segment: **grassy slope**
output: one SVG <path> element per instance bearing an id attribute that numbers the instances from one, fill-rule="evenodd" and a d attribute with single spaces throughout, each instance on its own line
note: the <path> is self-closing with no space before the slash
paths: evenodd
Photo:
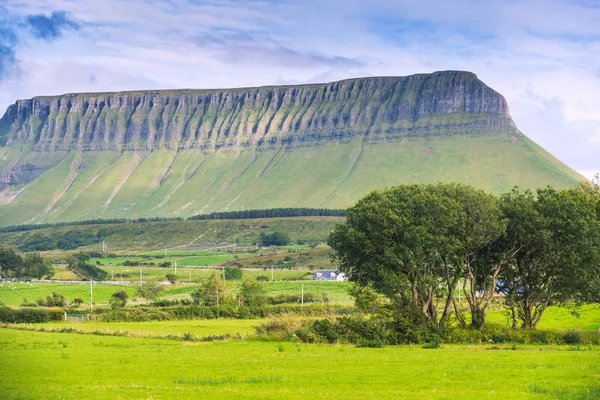
<path id="1" fill-rule="evenodd" d="M 378 349 L 310 345 L 289 343 L 281 345 L 260 342 L 190 343 L 165 340 L 56 333 L 48 333 L 0 329 L 0 397 L 5 398 L 71 398 L 75 399 L 136 398 L 170 399 L 225 398 L 247 399 L 318 398 L 362 399 L 366 398 L 443 399 L 453 398 L 474 399 L 501 397 L 505 399 L 542 399 L 550 397 L 539 391 L 557 389 L 577 391 L 590 390 L 598 391 L 597 377 L 600 372 L 597 350 L 570 351 L 521 347 L 519 351 L 486 351 L 484 347 L 447 346 L 439 350 L 428 350 L 410 346 Z"/>
<path id="2" fill-rule="evenodd" d="M 448 138 L 407 138 L 369 143 L 369 137 L 359 136 L 344 144 L 334 141 L 314 143 L 309 147 L 283 148 L 237 151 L 229 150 L 207 155 L 198 150 L 180 151 L 159 150 L 152 152 L 92 152 L 83 154 L 80 167 L 72 183 L 49 210 L 45 210 L 54 195 L 65 188 L 65 180 L 73 161 L 72 153 L 31 184 L 12 203 L 0 205 L 0 225 L 18 224 L 30 220 L 41 222 L 119 217 L 187 216 L 215 211 L 279 207 L 314 207 L 345 208 L 373 189 L 404 183 L 447 181 L 466 182 L 495 193 L 506 191 L 517 185 L 523 188 L 535 188 L 550 185 L 560 188 L 573 186 L 583 178 L 524 136 L 516 141 L 506 134 L 473 137 L 455 136 Z"/>
<path id="3" fill-rule="evenodd" d="M 325 241 L 335 224 L 345 220 L 340 217 L 296 217 L 298 218 L 231 220 L 201 220 L 136 223 L 119 224 L 70 226 L 44 229 L 22 232 L 0 233 L 0 242 L 5 245 L 13 246 L 21 243 L 28 237 L 35 235 L 42 235 L 50 237 L 55 240 L 63 237 L 67 231 L 90 232 L 95 235 L 99 229 L 105 228 L 109 230 L 109 235 L 105 240 L 108 252 L 121 251 L 148 251 L 152 250 L 161 251 L 164 247 L 171 248 L 188 244 L 203 234 L 205 235 L 194 243 L 209 246 L 213 244 L 232 243 L 237 239 L 242 243 L 256 243 L 259 239 L 260 233 L 281 232 L 288 234 L 293 241 L 302 240 L 313 242 Z M 79 249 L 100 251 L 102 247 L 102 242 Z"/>

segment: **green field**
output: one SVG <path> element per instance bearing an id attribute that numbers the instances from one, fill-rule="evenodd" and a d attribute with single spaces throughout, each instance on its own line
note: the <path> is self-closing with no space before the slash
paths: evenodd
<path id="1" fill-rule="evenodd" d="M 209 319 L 207 320 L 186 320 L 164 321 L 138 322 L 97 322 L 93 321 L 85 322 L 77 322 L 65 321 L 40 324 L 26 325 L 27 327 L 42 328 L 48 330 L 73 327 L 72 328 L 90 333 L 96 330 L 102 333 L 107 333 L 126 332 L 132 336 L 159 337 L 165 335 L 183 335 L 190 332 L 198 337 L 202 337 L 210 335 L 222 335 L 227 334 L 234 335 L 238 334 L 244 337 L 254 333 L 254 327 L 262 321 L 261 319 L 252 319 L 248 320 L 236 319 Z"/>
<path id="2" fill-rule="evenodd" d="M 31 302 L 41 297 L 45 297 L 50 295 L 54 292 L 64 295 L 70 303 L 74 298 L 81 298 L 87 304 L 89 304 L 89 298 L 90 288 L 89 284 L 67 284 L 45 283 L 0 283 L 0 301 L 9 306 L 16 306 L 22 303 L 24 298 Z M 95 304 L 107 303 L 111 295 L 118 290 L 124 290 L 128 293 L 130 297 L 137 297 L 137 292 L 135 287 L 95 284 L 93 287 L 93 299 Z"/>
<path id="3" fill-rule="evenodd" d="M 29 283 L 0 283 L 0 301 L 9 306 L 17 306 L 22 303 L 23 297 L 32 302 L 41 297 L 46 297 L 54 292 L 64 295 L 69 302 L 76 298 L 80 298 L 89 305 L 89 293 L 90 289 L 88 284 Z M 325 282 L 317 281 L 295 282 L 279 282 L 265 282 L 265 287 L 268 295 L 275 295 L 283 293 L 290 293 L 301 294 L 301 285 L 305 286 L 305 291 L 318 293 L 327 292 L 331 297 L 332 303 L 350 304 L 352 300 L 347 293 L 348 283 L 340 282 Z M 93 288 L 94 304 L 106 304 L 113 292 L 124 289 L 132 299 L 137 297 L 137 285 L 118 285 L 94 284 Z M 169 299 L 188 298 L 191 292 L 198 287 L 194 285 L 178 286 L 167 286 L 159 297 Z M 189 269 L 181 272 L 181 276 L 186 280 L 189 272 L 193 272 L 192 281 L 199 281 L 209 276 L 214 270 Z M 302 277 L 307 271 L 280 271 L 274 270 L 275 279 Z M 245 271 L 245 274 L 254 277 L 260 274 L 270 277 L 270 271 Z M 130 279 L 134 282 L 138 278 L 139 268 L 131 267 L 134 274 Z M 165 270 L 156 268 L 161 274 L 164 278 Z M 145 273 L 153 268 L 143 268 Z"/>
<path id="4" fill-rule="evenodd" d="M 31 399 L 52 398 L 75 399 L 140 399 L 195 399 L 199 398 L 226 399 L 338 398 L 351 399 L 447 399 L 451 398 L 470 399 L 494 398 L 513 399 L 595 399 L 600 393 L 600 355 L 597 348 L 581 348 L 570 352 L 568 347 L 519 346 L 516 350 L 499 350 L 486 346 L 447 346 L 434 350 L 410 346 L 368 349 L 343 346 L 243 341 L 192 343 L 169 340 L 23 331 L 0 328 L 0 396 L 4 399 Z"/>

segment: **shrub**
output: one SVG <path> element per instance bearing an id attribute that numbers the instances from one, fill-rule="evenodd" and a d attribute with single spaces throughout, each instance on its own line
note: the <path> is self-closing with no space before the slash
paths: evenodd
<path id="1" fill-rule="evenodd" d="M 177 281 L 177 276 L 174 274 L 167 274 L 165 277 L 167 281 L 168 281 L 172 284 L 175 284 Z"/>
<path id="2" fill-rule="evenodd" d="M 148 300 L 152 300 L 156 298 L 164 289 L 164 288 L 155 284 L 151 283 L 145 283 L 145 284 L 138 286 L 137 291 L 138 289 L 138 294 L 142 297 Z"/>
<path id="3" fill-rule="evenodd" d="M 128 297 L 129 297 L 127 293 L 123 290 L 119 290 L 117 291 L 111 295 L 111 297 L 109 301 L 111 308 L 115 309 L 123 307 L 126 305 Z"/>
<path id="4" fill-rule="evenodd" d="M 564 335 L 564 342 L 567 344 L 582 344 L 583 342 L 583 336 L 581 331 L 577 330 L 568 330 Z"/>

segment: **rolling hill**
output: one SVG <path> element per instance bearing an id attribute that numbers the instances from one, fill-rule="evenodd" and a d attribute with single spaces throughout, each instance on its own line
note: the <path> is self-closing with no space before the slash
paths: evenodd
<path id="1" fill-rule="evenodd" d="M 497 193 L 519 186 L 526 189 L 552 185 L 559 188 L 573 186 L 583 178 L 521 133 L 511 119 L 505 99 L 470 72 L 445 71 L 401 77 L 359 78 L 324 84 L 231 89 L 151 91 L 108 93 L 70 94 L 21 100 L 10 106 L 0 121 L 0 226 L 104 218 L 181 217 L 218 211 L 288 207 L 346 208 L 371 190 L 401 183 L 447 181 L 460 181 Z"/>

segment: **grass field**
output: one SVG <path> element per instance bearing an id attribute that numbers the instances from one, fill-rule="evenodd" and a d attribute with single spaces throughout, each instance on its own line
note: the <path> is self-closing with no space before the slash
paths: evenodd
<path id="1" fill-rule="evenodd" d="M 85 329 L 86 332 L 91 332 L 95 330 L 111 333 L 116 332 L 127 332 L 133 336 L 155 336 L 185 334 L 190 332 L 199 337 L 203 337 L 208 335 L 239 334 L 244 337 L 255 332 L 254 327 L 262 321 L 261 319 L 210 319 L 208 320 L 186 320 L 164 321 L 138 322 L 97 322 L 93 321 L 85 322 L 77 322 L 65 321 L 40 324 L 32 324 L 34 328 L 57 329 L 65 327 L 72 327 L 78 329 Z"/>
<path id="2" fill-rule="evenodd" d="M 38 298 L 47 296 L 54 292 L 64 295 L 69 302 L 76 298 L 82 298 L 87 305 L 89 301 L 89 284 L 81 284 L 32 283 L 0 283 L 0 301 L 9 306 L 17 306 L 22 303 L 23 297 L 32 302 Z M 276 282 L 265 282 L 266 294 L 273 295 L 284 293 L 301 293 L 301 287 L 304 283 L 305 291 L 318 293 L 327 292 L 331 297 L 331 302 L 351 303 L 352 300 L 347 293 L 348 283 L 338 282 L 309 281 L 303 282 Z M 96 284 L 93 288 L 94 304 L 100 304 L 107 303 L 111 295 L 116 291 L 122 289 L 129 293 L 130 299 L 137 297 L 137 286 Z M 185 286 L 165 286 L 165 291 L 161 293 L 160 297 L 169 299 L 182 298 L 189 298 L 190 293 L 198 287 L 190 284 Z M 274 270 L 275 279 L 301 277 L 307 271 L 280 271 Z M 188 271 L 194 273 L 193 279 L 207 278 L 215 270 L 205 270 L 192 269 L 182 271 L 182 276 L 187 278 Z M 245 271 L 244 274 L 254 277 L 260 274 L 270 277 L 270 271 Z M 130 279 L 135 280 L 135 274 L 139 274 L 139 268 L 131 267 L 134 277 Z M 164 269 L 155 268 L 161 273 L 163 278 L 165 273 Z M 153 268 L 145 268 L 144 273 L 148 270 Z"/>
<path id="3" fill-rule="evenodd" d="M 45 297 L 55 292 L 64 295 L 69 302 L 76 298 L 81 298 L 88 305 L 90 289 L 89 284 L 66 284 L 44 283 L 0 283 L 0 299 L 5 305 L 14 306 L 21 304 L 24 298 L 31 302 L 33 302 L 40 297 Z M 109 285 L 102 285 L 98 284 L 93 286 L 93 298 L 95 304 L 107 303 L 111 295 L 118 290 L 124 290 L 128 293 L 130 297 L 136 297 L 136 287 Z"/>
<path id="4" fill-rule="evenodd" d="M 36 399 L 51 398 L 74 399 L 173 399 L 242 399 L 333 398 L 356 399 L 374 398 L 381 399 L 474 399 L 491 398 L 514 399 L 595 399 L 600 393 L 600 354 L 598 348 L 581 348 L 569 352 L 567 347 L 519 347 L 515 350 L 495 350 L 491 347 L 444 346 L 440 349 L 430 350 L 410 346 L 369 349 L 342 346 L 242 341 L 191 343 L 170 340 L 36 332 L 0 328 L 0 397 L 4 399 Z"/>

